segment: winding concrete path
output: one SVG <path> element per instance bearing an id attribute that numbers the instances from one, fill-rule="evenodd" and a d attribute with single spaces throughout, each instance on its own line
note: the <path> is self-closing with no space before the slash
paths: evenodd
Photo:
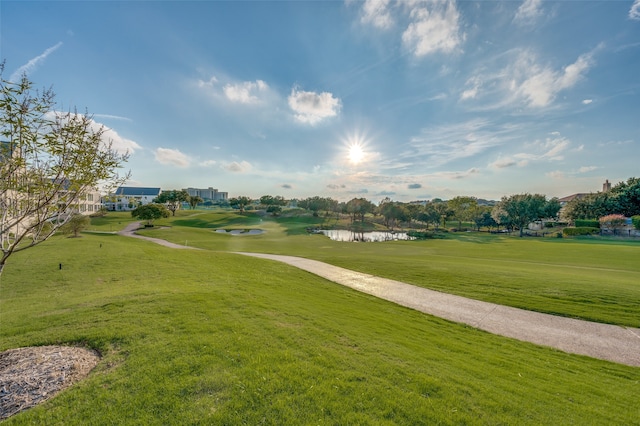
<path id="1" fill-rule="evenodd" d="M 392 280 L 350 270 L 313 260 L 291 256 L 256 253 L 240 252 L 238 254 L 283 262 L 337 283 L 374 296 L 432 315 L 452 321 L 465 324 L 495 334 L 554 348 L 569 353 L 578 354 L 628 365 L 640 367 L 640 329 L 585 321 L 534 312 L 466 298 L 439 292 Z M 148 240 L 168 247 L 183 249 L 191 247 L 171 243 L 165 240 L 137 235 L 133 232 L 140 227 L 140 223 L 133 223 L 118 234 Z"/>
<path id="2" fill-rule="evenodd" d="M 181 245 L 170 242 L 162 239 L 144 236 L 136 234 L 135 235 L 135 231 L 141 228 L 141 222 L 134 222 L 129 224 L 122 230 L 117 233 L 120 235 L 127 236 L 150 241 L 170 248 L 183 249 L 197 249 L 197 248 L 186 246 L 188 245 Z"/>
<path id="3" fill-rule="evenodd" d="M 283 262 L 345 286 L 422 312 L 459 323 L 463 323 L 491 333 L 558 349 L 570 353 L 583 355 L 633 366 L 640 366 L 640 329 L 584 321 L 518 309 L 443 293 L 388 279 L 353 271 L 314 260 L 290 256 L 255 253 L 239 253 L 244 255 Z"/>

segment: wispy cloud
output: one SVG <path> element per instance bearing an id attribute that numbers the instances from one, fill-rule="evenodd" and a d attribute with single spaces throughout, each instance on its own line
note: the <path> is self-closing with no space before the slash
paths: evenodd
<path id="1" fill-rule="evenodd" d="M 465 35 L 460 28 L 460 15 L 453 1 L 441 2 L 421 3 L 411 2 L 411 9 L 409 14 L 411 21 L 402 36 L 403 43 L 415 56 L 419 57 L 438 52 L 449 53 L 454 52 L 465 39 Z"/>
<path id="2" fill-rule="evenodd" d="M 535 24 L 535 22 L 542 14 L 542 0 L 525 0 L 520 6 L 517 11 L 514 17 L 514 21 L 520 25 L 527 26 Z"/>
<path id="3" fill-rule="evenodd" d="M 368 24 L 381 29 L 389 29 L 393 24 L 393 19 L 389 10 L 389 0 L 365 0 L 362 5 L 361 23 Z"/>
<path id="4" fill-rule="evenodd" d="M 492 147 L 503 145 L 515 137 L 516 129 L 509 125 L 495 125 L 487 120 L 478 119 L 471 121 L 427 128 L 423 129 L 420 135 L 413 137 L 409 143 L 407 149 L 399 155 L 398 161 L 402 162 L 406 159 L 410 159 L 411 164 L 425 164 L 431 167 L 437 167 L 455 160 L 477 155 Z"/>
<path id="5" fill-rule="evenodd" d="M 408 184 L 407 187 L 409 189 L 418 189 L 422 188 L 422 184 L 416 183 L 412 184 Z"/>
<path id="6" fill-rule="evenodd" d="M 594 56 L 596 51 L 603 46 L 599 46 L 592 51 L 579 56 L 576 61 L 560 69 L 554 69 L 548 65 L 542 65 L 536 55 L 531 50 L 513 50 L 495 60 L 511 60 L 508 64 L 498 71 L 493 72 L 482 70 L 468 79 L 465 87 L 461 94 L 460 99 L 466 101 L 474 100 L 476 104 L 484 104 L 479 108 L 488 110 L 509 107 L 519 104 L 534 109 L 550 106 L 555 100 L 559 93 L 572 88 L 578 84 L 595 64 Z"/>
<path id="7" fill-rule="evenodd" d="M 341 102 L 339 98 L 335 98 L 332 93 L 324 92 L 320 93 L 303 91 L 294 88 L 288 98 L 288 102 L 289 106 L 294 113 L 295 119 L 302 123 L 314 125 L 328 118 L 336 116 L 339 112 L 341 108 Z"/>
<path id="8" fill-rule="evenodd" d="M 635 0 L 630 9 L 628 15 L 630 19 L 635 20 L 639 20 L 640 22 L 640 0 Z"/>
<path id="9" fill-rule="evenodd" d="M 578 169 L 579 174 L 580 173 L 587 173 L 591 171 L 597 170 L 600 167 L 594 166 L 583 166 Z"/>
<path id="10" fill-rule="evenodd" d="M 96 118 L 107 119 L 123 121 L 131 122 L 133 121 L 129 118 L 115 115 L 103 114 L 93 114 L 93 117 Z"/>
<path id="11" fill-rule="evenodd" d="M 190 163 L 189 157 L 176 149 L 162 148 L 157 148 L 155 152 L 155 160 L 162 164 L 167 165 L 171 165 L 183 168 L 189 167 Z"/>
<path id="12" fill-rule="evenodd" d="M 64 44 L 61 42 L 59 42 L 53 46 L 48 48 L 41 54 L 34 58 L 30 60 L 24 65 L 19 68 L 10 76 L 9 81 L 17 82 L 22 76 L 24 74 L 28 75 L 34 72 L 37 68 L 50 54 L 54 52 Z"/>
<path id="13" fill-rule="evenodd" d="M 252 166 L 249 162 L 245 161 L 239 161 L 241 162 L 234 161 L 224 165 L 224 169 L 231 172 L 238 173 L 244 173 L 248 172 L 252 170 Z"/>

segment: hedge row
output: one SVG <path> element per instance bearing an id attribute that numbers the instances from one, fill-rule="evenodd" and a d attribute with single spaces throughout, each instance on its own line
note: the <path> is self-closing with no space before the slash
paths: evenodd
<path id="1" fill-rule="evenodd" d="M 600 228 L 600 224 L 599 220 L 595 219 L 576 219 L 575 222 L 575 226 L 576 228 L 585 227 L 589 227 Z"/>
<path id="2" fill-rule="evenodd" d="M 592 235 L 596 235 L 600 233 L 600 229 L 596 227 L 589 227 L 583 226 L 585 227 L 568 227 L 563 229 L 563 234 L 566 236 L 573 236 Z"/>

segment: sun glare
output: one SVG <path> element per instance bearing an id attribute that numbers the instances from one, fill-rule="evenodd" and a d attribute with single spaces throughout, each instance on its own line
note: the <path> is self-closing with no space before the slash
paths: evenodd
<path id="1" fill-rule="evenodd" d="M 354 164 L 358 164 L 364 160 L 365 154 L 361 145 L 357 143 L 355 143 L 350 146 L 349 145 L 349 150 L 348 157 L 350 162 Z"/>

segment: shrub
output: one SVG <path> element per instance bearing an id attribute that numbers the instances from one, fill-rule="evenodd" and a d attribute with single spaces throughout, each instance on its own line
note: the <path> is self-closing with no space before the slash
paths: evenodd
<path id="1" fill-rule="evenodd" d="M 636 215 L 631 218 L 632 222 L 633 225 L 635 229 L 640 230 L 640 215 Z"/>
<path id="2" fill-rule="evenodd" d="M 568 227 L 563 229 L 563 235 L 568 236 L 575 236 L 592 235 L 599 234 L 600 229 L 596 227 Z"/>
<path id="3" fill-rule="evenodd" d="M 575 227 L 592 227 L 599 228 L 600 226 L 600 221 L 595 219 L 576 219 L 575 222 Z"/>
<path id="4" fill-rule="evenodd" d="M 408 231 L 407 236 L 411 237 L 418 240 L 433 239 L 440 239 L 445 238 L 443 234 L 439 232 L 423 231 Z"/>
<path id="5" fill-rule="evenodd" d="M 626 216 L 619 214 L 611 214 L 598 218 L 602 228 L 603 226 L 615 229 L 620 227 L 624 225 L 626 221 Z"/>

